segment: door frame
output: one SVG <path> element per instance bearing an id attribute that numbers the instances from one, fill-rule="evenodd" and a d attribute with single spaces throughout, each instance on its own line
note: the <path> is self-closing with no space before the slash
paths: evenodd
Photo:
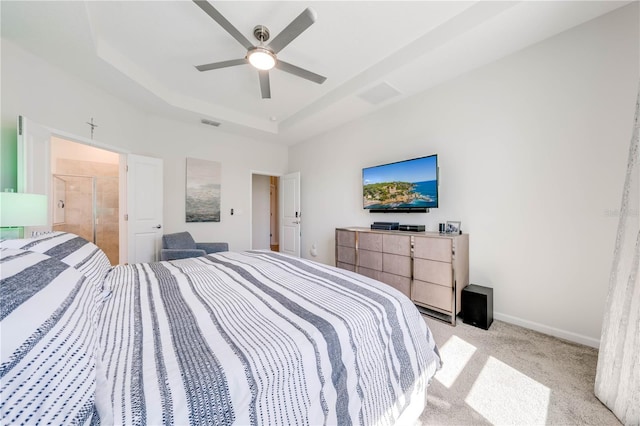
<path id="1" fill-rule="evenodd" d="M 117 147 L 91 139 L 54 128 L 35 121 L 25 116 L 21 116 L 50 132 L 50 138 L 55 137 L 77 143 L 117 153 L 119 154 L 119 251 L 119 255 L 120 263 L 124 263 L 123 259 L 127 260 L 128 248 L 128 243 L 127 222 L 124 218 L 127 210 L 127 181 L 126 177 L 127 155 L 131 153 L 129 150 Z M 51 149 L 49 155 L 49 163 L 51 163 Z M 52 194 L 52 187 L 49 192 Z"/>
<path id="2" fill-rule="evenodd" d="M 249 172 L 249 188 L 250 186 L 249 195 L 249 249 L 251 250 L 253 246 L 253 175 L 273 176 L 279 178 L 285 174 L 283 173 L 279 173 L 259 171 L 251 169 Z"/>

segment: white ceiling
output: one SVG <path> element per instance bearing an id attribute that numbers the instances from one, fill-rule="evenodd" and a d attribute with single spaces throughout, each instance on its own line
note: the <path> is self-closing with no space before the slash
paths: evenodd
<path id="1" fill-rule="evenodd" d="M 199 72 L 193 66 L 244 57 L 247 50 L 191 1 L 1 1 L 2 37 L 82 79 L 101 88 L 150 113 L 196 123 L 205 118 L 220 122 L 222 130 L 285 144 L 296 143 L 367 114 L 629 3 L 625 1 L 529 1 L 517 2 L 467 1 L 217 1 L 212 3 L 244 36 L 257 44 L 251 30 L 258 24 L 267 26 L 273 38 L 308 6 L 315 10 L 318 21 L 277 54 L 278 58 L 327 77 L 322 86 L 276 69 L 270 71 L 271 99 L 261 99 L 257 71 L 249 65 Z M 383 95 L 376 88 L 399 93 L 374 105 L 360 95 Z"/>

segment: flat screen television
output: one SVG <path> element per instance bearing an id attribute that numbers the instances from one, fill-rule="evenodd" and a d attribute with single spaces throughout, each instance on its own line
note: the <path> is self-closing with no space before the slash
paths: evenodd
<path id="1" fill-rule="evenodd" d="M 423 157 L 365 168 L 362 172 L 363 186 L 363 203 L 364 209 L 374 212 L 426 212 L 429 208 L 438 208 L 438 166 L 437 155 Z"/>

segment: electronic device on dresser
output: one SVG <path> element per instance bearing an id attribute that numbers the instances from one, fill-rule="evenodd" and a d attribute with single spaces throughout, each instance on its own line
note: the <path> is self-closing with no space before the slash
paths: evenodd
<path id="1" fill-rule="evenodd" d="M 371 229 L 384 230 L 398 230 L 399 228 L 399 222 L 373 222 L 375 223 L 371 224 Z"/>
<path id="2" fill-rule="evenodd" d="M 363 193 L 363 207 L 370 212 L 379 213 L 396 213 L 400 212 L 413 213 L 423 213 L 428 212 L 430 208 L 438 208 L 438 170 L 437 155 L 423 157 L 365 168 L 362 171 Z"/>
<path id="3" fill-rule="evenodd" d="M 425 229 L 425 225 L 399 225 L 398 230 L 401 231 L 420 232 L 424 232 L 426 228 Z"/>

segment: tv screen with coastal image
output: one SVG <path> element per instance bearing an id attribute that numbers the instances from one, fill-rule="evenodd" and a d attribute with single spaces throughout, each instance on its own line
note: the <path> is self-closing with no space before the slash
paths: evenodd
<path id="1" fill-rule="evenodd" d="M 364 209 L 373 210 L 404 210 L 434 208 L 438 207 L 438 175 L 437 154 L 413 159 L 376 166 L 363 169 L 363 201 Z"/>

